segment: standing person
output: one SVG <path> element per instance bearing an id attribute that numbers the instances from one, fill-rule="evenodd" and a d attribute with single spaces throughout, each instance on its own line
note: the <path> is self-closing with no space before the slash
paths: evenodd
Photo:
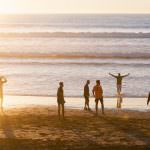
<path id="1" fill-rule="evenodd" d="M 64 86 L 63 82 L 60 82 L 59 85 L 59 87 L 57 91 L 57 96 L 58 110 L 58 114 L 59 120 L 61 115 L 60 112 L 62 109 L 62 117 L 64 120 L 64 102 L 65 104 L 64 96 L 64 92 L 63 88 Z"/>
<path id="2" fill-rule="evenodd" d="M 1 98 L 0 102 L 1 100 L 0 104 L 1 106 L 0 105 L 2 112 L 3 110 L 3 84 L 7 82 L 7 80 L 4 76 L 0 76 L 0 100 Z"/>
<path id="3" fill-rule="evenodd" d="M 125 77 L 129 76 L 131 74 L 127 73 L 129 74 L 122 76 L 121 75 L 119 72 L 117 76 L 114 75 L 110 73 L 108 74 L 116 78 L 117 80 L 117 93 L 120 94 L 122 89 L 122 79 Z"/>
<path id="4" fill-rule="evenodd" d="M 147 102 L 147 106 L 149 104 L 150 100 L 150 91 L 149 93 Z"/>
<path id="5" fill-rule="evenodd" d="M 102 111 L 102 114 L 104 114 L 104 110 L 103 97 L 103 90 L 100 84 L 100 80 L 97 80 L 96 83 L 95 87 L 94 85 L 93 91 L 92 91 L 95 98 L 96 108 L 96 115 L 98 115 L 98 102 L 100 99 Z"/>
<path id="6" fill-rule="evenodd" d="M 90 110 L 89 103 L 89 98 L 90 94 L 89 89 L 90 80 L 87 80 L 87 81 L 84 87 L 84 93 L 85 103 L 84 110 Z"/>

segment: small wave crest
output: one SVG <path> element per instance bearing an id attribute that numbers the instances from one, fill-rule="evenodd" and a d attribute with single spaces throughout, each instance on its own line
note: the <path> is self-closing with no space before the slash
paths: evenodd
<path id="1" fill-rule="evenodd" d="M 137 33 L 133 32 L 127 32 L 129 33 L 125 32 L 1 32 L 0 35 L 0 37 L 28 37 L 45 38 L 43 37 L 47 38 L 50 37 L 48 38 L 54 37 L 59 38 L 63 37 L 74 38 L 150 38 L 150 33 L 145 33 L 141 32 Z"/>
<path id="2" fill-rule="evenodd" d="M 43 54 L 35 53 L 0 53 L 0 58 L 39 58 L 44 59 L 42 58 L 57 59 L 82 59 L 80 58 L 87 59 L 117 59 L 115 58 L 120 59 L 150 59 L 150 53 L 106 53 L 94 54 L 96 55 L 92 54 L 77 54 L 79 55 L 73 54 L 55 54 L 41 53 Z"/>

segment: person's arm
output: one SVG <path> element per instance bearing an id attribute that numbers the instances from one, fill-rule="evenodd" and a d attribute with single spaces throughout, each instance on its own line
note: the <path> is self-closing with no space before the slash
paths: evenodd
<path id="1" fill-rule="evenodd" d="M 88 85 L 88 96 L 90 96 L 90 90 Z"/>
<path id="2" fill-rule="evenodd" d="M 93 86 L 92 94 L 93 92 L 93 96 L 95 96 L 94 91 L 95 91 Z"/>
<path id="3" fill-rule="evenodd" d="M 103 90 L 101 86 L 102 96 L 103 94 Z"/>
<path id="4" fill-rule="evenodd" d="M 123 78 L 129 76 L 130 74 L 129 73 L 123 76 L 121 77 Z"/>
<path id="5" fill-rule="evenodd" d="M 111 75 L 111 76 L 116 78 L 117 76 L 114 75 L 110 73 L 108 74 Z"/>
<path id="6" fill-rule="evenodd" d="M 57 97 L 59 97 L 59 89 L 58 87 L 57 93 Z"/>

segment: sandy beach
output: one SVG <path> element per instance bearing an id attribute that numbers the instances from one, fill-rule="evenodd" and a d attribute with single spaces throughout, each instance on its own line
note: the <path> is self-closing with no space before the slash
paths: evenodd
<path id="1" fill-rule="evenodd" d="M 122 150 L 131 149 L 150 149 L 150 111 L 145 112 L 135 111 L 129 111 L 125 110 L 121 111 L 113 110 L 106 110 L 105 114 L 103 117 L 100 112 L 98 117 L 95 116 L 94 110 L 90 111 L 86 111 L 74 109 L 67 109 L 65 112 L 66 116 L 65 120 L 58 120 L 57 113 L 57 107 L 53 106 L 48 107 L 46 106 L 35 106 L 37 107 L 14 108 L 6 108 L 0 116 L 0 149 L 5 150 L 22 149 L 20 150 L 41 149 L 54 149 L 58 150 L 63 149 L 93 149 L 118 149 Z"/>

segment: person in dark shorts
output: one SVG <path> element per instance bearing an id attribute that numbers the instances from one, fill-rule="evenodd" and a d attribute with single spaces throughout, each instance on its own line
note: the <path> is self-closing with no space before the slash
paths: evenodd
<path id="1" fill-rule="evenodd" d="M 150 100 L 150 91 L 149 93 L 147 102 L 147 106 L 149 104 Z"/>
<path id="2" fill-rule="evenodd" d="M 121 75 L 119 72 L 117 76 L 110 73 L 108 74 L 111 75 L 111 76 L 116 78 L 117 80 L 117 93 L 120 94 L 121 94 L 122 86 L 122 79 L 125 77 L 129 76 L 131 74 L 127 73 L 129 74 L 122 76 Z"/>
<path id="3" fill-rule="evenodd" d="M 89 103 L 89 98 L 90 94 L 89 89 L 90 80 L 87 80 L 87 81 L 84 87 L 84 93 L 85 103 L 84 110 L 90 110 Z"/>
<path id="4" fill-rule="evenodd" d="M 57 91 L 57 96 L 58 110 L 58 114 L 59 120 L 61 116 L 61 112 L 60 112 L 62 109 L 62 117 L 64 120 L 64 106 L 65 102 L 64 97 L 64 92 L 63 88 L 64 86 L 63 82 L 60 82 L 59 85 L 59 87 Z"/>
<path id="5" fill-rule="evenodd" d="M 98 80 L 97 79 L 96 84 L 93 88 L 93 91 L 92 91 L 95 98 L 96 108 L 96 115 L 98 115 L 98 102 L 100 101 L 101 102 L 102 114 L 104 114 L 104 109 L 103 96 L 103 90 L 101 85 L 100 84 L 100 80 Z"/>

